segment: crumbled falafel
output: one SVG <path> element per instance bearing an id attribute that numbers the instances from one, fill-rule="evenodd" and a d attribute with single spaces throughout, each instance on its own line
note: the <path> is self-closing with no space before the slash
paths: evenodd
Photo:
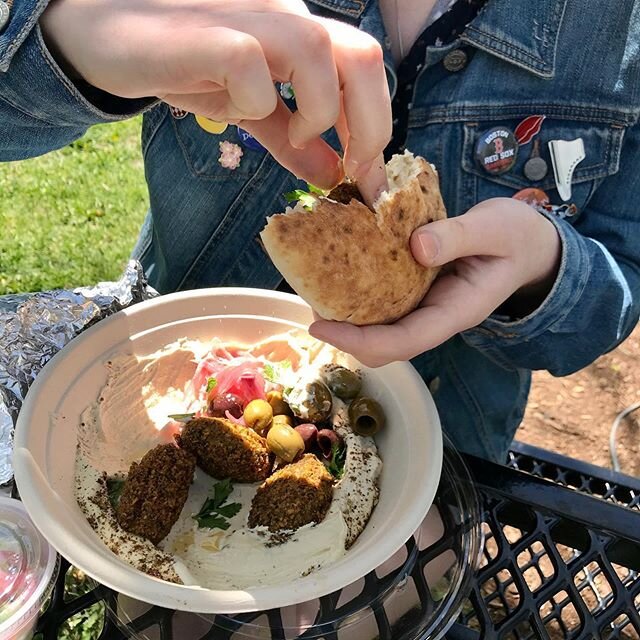
<path id="1" fill-rule="evenodd" d="M 221 479 L 229 478 L 236 482 L 259 482 L 268 477 L 271 470 L 272 461 L 264 438 L 248 427 L 233 422 L 225 418 L 202 417 L 190 420 L 176 438 L 178 445 L 195 456 L 199 467 L 214 478 Z"/>
<path id="2" fill-rule="evenodd" d="M 324 518 L 331 503 L 333 492 L 333 478 L 314 454 L 306 454 L 301 459 L 278 470 L 259 487 L 252 502 L 248 523 L 251 528 L 261 526 L 267 527 L 270 531 L 295 530 L 311 522 L 320 523 Z"/>
<path id="3" fill-rule="evenodd" d="M 356 183 L 350 182 L 343 182 L 334 188 L 327 197 L 337 202 L 348 205 L 354 199 L 364 204 L 366 204 L 362 195 Z"/>
<path id="4" fill-rule="evenodd" d="M 193 455 L 170 444 L 159 445 L 146 453 L 138 463 L 132 463 L 125 481 L 116 511 L 117 520 L 124 530 L 138 535 L 147 539 L 156 545 L 165 537 L 177 520 L 187 499 L 189 488 L 193 480 L 197 460 Z"/>

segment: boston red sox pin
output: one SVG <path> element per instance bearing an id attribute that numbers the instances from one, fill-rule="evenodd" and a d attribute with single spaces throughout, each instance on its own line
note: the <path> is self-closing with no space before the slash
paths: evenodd
<path id="1" fill-rule="evenodd" d="M 516 162 L 518 151 L 518 143 L 513 132 L 509 129 L 505 127 L 494 127 L 482 133 L 477 142 L 475 152 L 475 158 L 480 167 L 492 175 L 498 175 L 506 172 L 510 170 Z"/>

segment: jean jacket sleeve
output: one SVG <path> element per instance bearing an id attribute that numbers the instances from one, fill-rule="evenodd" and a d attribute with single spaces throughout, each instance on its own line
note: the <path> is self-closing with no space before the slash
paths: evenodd
<path id="1" fill-rule="evenodd" d="M 602 354 L 614 348 L 632 331 L 640 314 L 640 167 L 640 126 L 636 125 L 626 131 L 617 173 L 604 179 L 574 225 L 549 215 L 561 238 L 562 256 L 558 275 L 551 291 L 539 308 L 529 316 L 513 321 L 497 316 L 491 316 L 479 326 L 463 333 L 463 339 L 506 368 L 546 369 L 555 375 L 566 375 L 586 366 Z"/>
<path id="2" fill-rule="evenodd" d="M 38 22 L 49 0 L 13 0 L 8 22 L 0 33 L 0 161 L 16 160 L 36 156 L 66 145 L 79 137 L 93 124 L 122 120 L 137 114 L 154 103 L 153 99 L 132 100 L 116 97 L 80 83 L 75 84 L 68 79 L 46 48 Z"/>

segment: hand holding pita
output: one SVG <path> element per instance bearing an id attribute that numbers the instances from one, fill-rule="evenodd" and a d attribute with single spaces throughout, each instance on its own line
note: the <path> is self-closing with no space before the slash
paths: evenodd
<path id="1" fill-rule="evenodd" d="M 391 325 L 354 326 L 350 324 L 320 320 L 311 325 L 310 334 L 353 355 L 365 365 L 375 367 L 399 360 L 406 360 L 436 347 L 456 334 L 479 324 L 507 301 L 509 310 L 521 317 L 534 311 L 549 293 L 557 275 L 561 254 L 560 238 L 552 223 L 524 202 L 506 198 L 496 198 L 480 203 L 459 217 L 436 221 L 417 229 L 411 237 L 411 249 L 416 260 L 425 266 L 447 265 L 415 311 Z"/>

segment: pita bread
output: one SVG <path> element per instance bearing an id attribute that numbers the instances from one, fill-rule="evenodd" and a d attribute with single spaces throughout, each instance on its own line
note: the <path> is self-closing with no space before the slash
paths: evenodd
<path id="1" fill-rule="evenodd" d="M 374 212 L 354 198 L 346 205 L 328 198 L 319 198 L 310 213 L 299 206 L 270 217 L 260 237 L 274 264 L 293 289 L 322 317 L 329 320 L 345 321 L 358 325 L 390 323 L 406 315 L 417 307 L 438 273 L 439 268 L 424 268 L 413 259 L 409 244 L 411 234 L 418 226 L 447 217 L 440 193 L 437 174 L 432 166 L 421 157 L 415 157 L 407 151 L 402 155 L 396 155 L 386 164 L 390 190 L 383 193 L 374 204 Z"/>

